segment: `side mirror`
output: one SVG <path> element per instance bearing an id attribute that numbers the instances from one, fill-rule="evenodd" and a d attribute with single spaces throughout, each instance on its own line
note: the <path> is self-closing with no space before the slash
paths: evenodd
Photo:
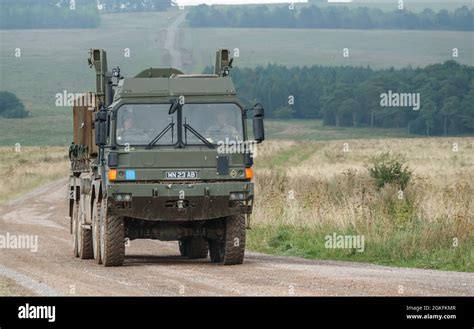
<path id="1" fill-rule="evenodd" d="M 179 101 L 180 100 L 174 100 L 170 107 L 169 111 L 169 115 L 170 115 L 176 112 L 177 110 L 181 105 Z"/>
<path id="2" fill-rule="evenodd" d="M 105 109 L 102 109 L 98 112 L 96 112 L 95 117 L 95 144 L 100 147 L 106 145 L 107 141 L 107 113 Z"/>
<path id="3" fill-rule="evenodd" d="M 260 143 L 265 140 L 264 125 L 263 121 L 264 117 L 264 110 L 263 106 L 259 103 L 257 103 L 253 108 L 253 128 L 254 138 L 257 143 Z"/>

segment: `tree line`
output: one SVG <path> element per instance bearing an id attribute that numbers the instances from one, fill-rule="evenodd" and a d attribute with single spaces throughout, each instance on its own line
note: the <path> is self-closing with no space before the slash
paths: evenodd
<path id="1" fill-rule="evenodd" d="M 399 29 L 440 30 L 451 30 L 474 31 L 474 10 L 464 6 L 452 12 L 444 9 L 436 12 L 428 8 L 418 14 L 404 9 L 385 12 L 377 8 L 358 7 L 353 9 L 343 6 L 334 6 L 320 7 L 313 5 L 291 10 L 288 5 L 269 8 L 265 5 L 253 7 L 242 6 L 227 8 L 203 5 L 190 8 L 186 17 L 192 27 L 209 27 L 286 28 L 371 29 Z"/>
<path id="2" fill-rule="evenodd" d="M 14 0 L 2 0 L 0 15 L 0 29 L 19 29 L 42 28 L 91 28 L 98 27 L 100 23 L 100 17 L 96 1 L 92 0 L 77 0 L 73 1 L 67 0 L 57 0 L 53 1 L 49 0 Z"/>
<path id="3" fill-rule="evenodd" d="M 106 13 L 129 12 L 157 11 L 164 11 L 168 9 L 171 5 L 171 0 L 99 0 L 99 5 L 100 11 Z"/>
<path id="4" fill-rule="evenodd" d="M 0 23 L 0 29 L 19 29 L 42 28 L 97 28 L 100 24 L 100 13 L 134 12 L 143 11 L 162 11 L 167 9 L 170 5 L 170 0 L 102 0 L 98 1 L 94 0 L 1 0 Z"/>
<path id="5" fill-rule="evenodd" d="M 271 64 L 254 68 L 234 68 L 231 73 L 239 95 L 248 107 L 260 101 L 266 108 L 266 116 L 276 118 L 322 119 L 325 125 L 337 126 L 405 128 L 411 133 L 429 135 L 474 134 L 474 67 L 460 64 L 454 61 L 447 61 L 442 64 L 436 64 L 421 68 L 386 69 L 374 70 L 368 67 L 351 67 L 347 66 L 333 67 L 316 66 L 308 67 L 288 67 Z M 205 72 L 211 72 L 213 68 L 206 68 Z M 411 99 L 412 103 L 402 102 L 406 101 Z M 398 94 L 400 100 L 395 101 Z"/>

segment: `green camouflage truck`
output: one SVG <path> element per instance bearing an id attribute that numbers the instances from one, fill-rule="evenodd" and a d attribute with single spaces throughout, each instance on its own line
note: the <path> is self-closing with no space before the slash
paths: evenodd
<path id="1" fill-rule="evenodd" d="M 96 91 L 76 99 L 73 109 L 74 140 L 70 147 L 71 172 L 68 191 L 70 230 L 73 237 L 74 256 L 84 259 L 94 259 L 105 266 L 119 266 L 124 263 L 127 241 L 138 239 L 178 240 L 181 256 L 194 259 L 210 257 L 211 262 L 229 265 L 242 263 L 244 258 L 246 233 L 254 199 L 253 172 L 253 152 L 255 144 L 264 141 L 263 108 L 260 104 L 246 110 L 237 98 L 235 87 L 229 75 L 232 64 L 229 51 L 225 49 L 217 50 L 214 74 L 185 74 L 174 68 L 149 68 L 130 78 L 122 77 L 118 67 L 108 71 L 106 52 L 101 49 L 91 49 L 89 64 L 96 72 Z M 249 137 L 247 122 L 252 122 L 253 138 Z"/>

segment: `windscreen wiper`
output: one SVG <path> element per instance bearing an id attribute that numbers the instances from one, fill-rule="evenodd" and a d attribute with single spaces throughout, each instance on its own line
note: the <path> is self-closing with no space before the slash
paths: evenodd
<path id="1" fill-rule="evenodd" d="M 175 123 L 173 122 L 171 122 L 161 131 L 156 135 L 156 137 L 151 140 L 148 144 L 147 148 L 150 148 L 154 146 L 170 129 L 173 129 Z"/>
<path id="2" fill-rule="evenodd" d="M 203 136 L 192 127 L 188 124 L 186 123 L 182 126 L 186 129 L 184 130 L 188 130 L 192 133 L 206 145 L 211 148 L 215 148 L 215 146 L 211 143 Z"/>

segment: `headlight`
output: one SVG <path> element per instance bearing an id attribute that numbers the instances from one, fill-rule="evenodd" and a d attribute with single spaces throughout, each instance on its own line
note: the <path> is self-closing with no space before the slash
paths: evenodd
<path id="1" fill-rule="evenodd" d="M 245 200 L 246 195 L 245 194 L 244 192 L 233 192 L 231 193 L 230 194 L 230 200 Z"/>
<path id="2" fill-rule="evenodd" d="M 114 195 L 115 201 L 120 202 L 127 202 L 131 201 L 132 195 L 130 194 L 116 194 Z"/>

